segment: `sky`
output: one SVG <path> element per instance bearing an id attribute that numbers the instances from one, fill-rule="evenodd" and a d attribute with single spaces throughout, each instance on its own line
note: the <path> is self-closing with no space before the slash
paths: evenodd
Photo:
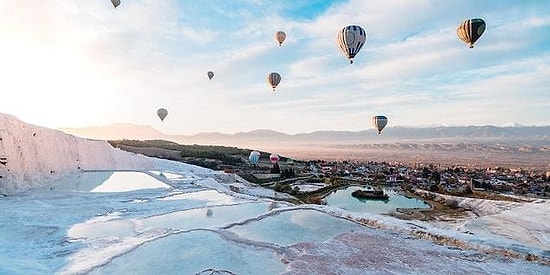
<path id="1" fill-rule="evenodd" d="M 371 116 L 384 114 L 389 119 L 388 127 L 402 126 L 517 125 L 550 125 L 550 4 L 539 0 L 416 0 L 361 0 L 339 1 L 306 0 L 278 1 L 247 0 L 229 1 L 124 0 L 116 10 L 108 0 L 0 0 L 0 112 L 13 115 L 26 122 L 51 128 L 99 126 L 121 123 L 151 126 L 167 134 L 194 134 L 202 132 L 233 133 L 258 129 L 270 129 L 291 134 L 327 130 L 357 131 L 371 129 Z M 348 25 L 360 25 L 367 31 L 367 41 L 351 65 L 336 45 L 337 31 Z M 486 31 L 472 50 L 456 36 L 456 26 L 467 18 L 483 18 L 487 23 Z M 280 72 L 282 80 L 274 93 L 266 80 L 270 72 Z M 280 48 L 273 37 L 277 30 L 285 31 L 288 37 Z M 162 123 L 156 114 L 157 108 L 166 108 L 170 113 Z M 212 81 L 207 78 L 207 70 L 216 73 Z"/>

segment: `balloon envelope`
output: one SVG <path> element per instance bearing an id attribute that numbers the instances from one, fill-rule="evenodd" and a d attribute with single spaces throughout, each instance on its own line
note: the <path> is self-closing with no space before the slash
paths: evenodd
<path id="1" fill-rule="evenodd" d="M 388 121 L 387 117 L 383 116 L 374 116 L 372 119 L 372 123 L 375 128 L 377 129 L 379 134 L 381 133 L 382 129 L 386 126 Z"/>
<path id="2" fill-rule="evenodd" d="M 253 151 L 250 153 L 249 160 L 252 164 L 257 164 L 259 160 L 260 156 L 260 152 L 256 151 Z"/>
<path id="3" fill-rule="evenodd" d="M 272 72 L 267 76 L 267 80 L 269 84 L 270 84 L 273 89 L 274 92 L 277 86 L 281 81 L 281 76 L 276 72 Z"/>
<path id="4" fill-rule="evenodd" d="M 208 71 L 207 74 L 210 80 L 211 79 L 214 77 L 214 73 L 212 71 Z"/>
<path id="5" fill-rule="evenodd" d="M 111 2 L 115 8 L 119 6 L 121 3 L 121 1 L 119 0 L 111 0 Z"/>
<path id="6" fill-rule="evenodd" d="M 366 42 L 367 37 L 366 32 L 362 27 L 355 25 L 349 25 L 340 30 L 337 36 L 337 42 L 339 47 L 342 52 L 350 61 L 350 63 L 353 63 L 353 59 Z"/>
<path id="7" fill-rule="evenodd" d="M 286 36 L 285 32 L 281 31 L 277 31 L 275 34 L 275 39 L 279 44 L 280 47 L 285 40 L 286 38 Z"/>
<path id="8" fill-rule="evenodd" d="M 484 20 L 479 18 L 472 19 L 468 19 L 462 22 L 457 28 L 457 34 L 460 39 L 469 45 L 470 49 L 474 47 L 474 43 L 479 39 L 484 32 L 486 27 L 486 24 Z"/>
<path id="9" fill-rule="evenodd" d="M 167 109 L 161 108 L 157 110 L 157 114 L 158 116 L 161 120 L 162 122 L 165 119 L 168 113 Z"/>
<path id="10" fill-rule="evenodd" d="M 278 162 L 280 158 L 279 157 L 277 154 L 271 154 L 270 156 L 270 160 L 273 164 Z"/>

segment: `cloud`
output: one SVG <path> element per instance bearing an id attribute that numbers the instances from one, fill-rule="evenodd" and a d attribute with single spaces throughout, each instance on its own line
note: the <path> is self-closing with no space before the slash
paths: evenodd
<path id="1" fill-rule="evenodd" d="M 219 32 L 212 31 L 208 30 L 198 30 L 194 29 L 190 26 L 186 26 L 181 28 L 181 32 L 183 36 L 189 39 L 194 42 L 201 44 L 204 44 L 209 43 L 213 41 L 220 36 Z"/>
<path id="2" fill-rule="evenodd" d="M 532 17 L 528 18 L 525 22 L 525 27 L 530 27 L 534 28 L 545 27 L 550 26 L 550 16 L 545 16 L 547 17 Z"/>
<path id="3" fill-rule="evenodd" d="M 174 122 L 163 124 L 164 130 L 174 132 L 222 131 L 233 132 L 258 128 L 270 128 L 290 132 L 310 131 L 324 129 L 365 129 L 365 119 L 376 113 L 384 113 L 391 117 L 392 125 L 467 124 L 495 124 L 515 121 L 525 124 L 550 124 L 547 108 L 550 99 L 547 93 L 550 35 L 549 8 L 539 1 L 468 1 L 406 0 L 378 1 L 353 0 L 347 1 L 303 1 L 274 3 L 262 1 L 168 1 L 145 0 L 127 1 L 114 10 L 108 1 L 22 1 L 3 1 L 0 5 L 0 61 L 0 72 L 5 78 L 0 84 L 1 91 L 9 91 L 0 103 L 0 110 L 12 113 L 32 123 L 49 126 L 74 126 L 78 124 L 107 124 L 112 121 L 154 125 L 158 119 L 152 114 L 160 105 L 169 108 Z M 368 32 L 367 43 L 351 66 L 336 46 L 336 31 L 348 24 L 361 24 Z M 474 49 L 470 49 L 456 37 L 456 24 L 472 16 L 485 18 L 489 27 Z M 272 71 L 281 72 L 283 80 L 274 94 L 266 84 L 266 75 Z M 273 38 L 275 30 L 287 31 L 287 41 L 279 48 Z M 205 75 L 211 69 L 217 74 L 211 82 Z M 74 112 L 74 116 L 63 116 L 64 109 Z M 32 97 L 37 103 L 27 102 Z"/>

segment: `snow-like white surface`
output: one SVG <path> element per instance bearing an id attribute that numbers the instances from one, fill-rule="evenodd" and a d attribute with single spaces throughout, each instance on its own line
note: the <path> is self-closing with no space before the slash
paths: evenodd
<path id="1" fill-rule="evenodd" d="M 0 164 L 0 193 L 7 194 L 25 190 L 57 180 L 65 175 L 77 173 L 83 170 L 100 170 L 104 169 L 117 170 L 150 169 L 154 167 L 151 159 L 146 157 L 116 149 L 105 141 L 91 140 L 72 136 L 59 131 L 28 124 L 21 121 L 10 115 L 0 113 L 0 158 L 5 158 L 5 165 Z"/>
<path id="2" fill-rule="evenodd" d="M 171 195 L 160 199 L 161 200 L 198 200 L 207 201 L 207 204 L 211 205 L 230 204 L 236 201 L 234 197 L 218 192 L 214 190 L 204 190 L 206 191 L 191 192 Z"/>
<path id="3" fill-rule="evenodd" d="M 521 203 L 513 203 L 457 198 L 459 205 L 475 212 L 478 216 L 462 220 L 457 227 L 447 227 L 425 222 L 398 220 L 389 216 L 353 212 L 328 206 L 308 205 L 297 206 L 277 200 L 288 196 L 249 183 L 237 176 L 182 163 L 151 158 L 124 152 L 111 147 L 108 143 L 77 138 L 52 130 L 26 124 L 10 116 L 0 114 L 1 152 L 8 162 L 0 167 L 0 191 L 10 196 L 0 197 L 0 237 L 0 274 L 74 274 L 167 273 L 179 271 L 192 274 L 216 270 L 246 273 L 287 274 L 444 273 L 549 274 L 549 202 L 544 200 Z M 133 171 L 146 178 L 117 178 L 108 184 L 113 187 L 103 192 L 90 192 L 106 183 L 117 170 Z M 534 255 L 536 263 L 525 261 L 526 255 Z M 133 181 L 139 181 L 138 188 L 130 188 Z M 104 170 L 90 173 L 84 170 Z"/>
<path id="4" fill-rule="evenodd" d="M 458 206 L 472 211 L 479 216 L 491 215 L 500 213 L 506 210 L 512 209 L 523 204 L 521 203 L 509 201 L 498 201 L 492 200 L 461 197 L 450 196 L 450 195 L 437 194 L 433 193 L 447 202 L 449 200 L 453 201 L 453 200 L 458 202 Z M 432 192 L 422 190 L 417 190 L 416 192 L 430 193 Z"/>
<path id="5" fill-rule="evenodd" d="M 524 202 L 498 201 L 492 200 L 458 197 L 436 194 L 444 200 L 452 200 L 457 201 L 460 207 L 471 211 L 476 215 L 469 218 L 447 222 L 439 222 L 433 223 L 440 227 L 453 229 L 464 232 L 469 232 L 481 235 L 493 235 L 504 237 L 531 246 L 544 250 L 550 250 L 550 201 L 545 199 L 531 199 Z M 424 192 L 428 193 L 428 191 L 416 191 L 419 192 Z"/>
<path id="6" fill-rule="evenodd" d="M 530 203 L 524 203 L 514 208 L 493 215 L 489 215 L 481 217 L 483 227 L 492 233 L 502 236 L 545 250 L 550 251 L 550 201 L 546 200 L 538 200 Z M 466 223 L 465 227 L 472 226 Z"/>

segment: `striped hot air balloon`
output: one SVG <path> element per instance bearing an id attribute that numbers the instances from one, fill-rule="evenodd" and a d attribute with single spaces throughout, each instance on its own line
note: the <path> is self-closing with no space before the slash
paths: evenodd
<path id="1" fill-rule="evenodd" d="M 273 89 L 274 92 L 275 90 L 275 89 L 280 82 L 281 80 L 281 75 L 276 72 L 272 72 L 267 76 L 267 80 L 269 84 L 270 84 Z"/>
<path id="2" fill-rule="evenodd" d="M 278 43 L 280 47 L 285 40 L 286 38 L 286 33 L 282 31 L 277 31 L 275 34 L 275 39 Z"/>
<path id="3" fill-rule="evenodd" d="M 249 156 L 249 161 L 254 165 L 256 165 L 258 163 L 260 156 L 260 152 L 256 151 L 252 151 Z"/>
<path id="4" fill-rule="evenodd" d="M 386 116 L 381 116 L 373 116 L 372 119 L 372 123 L 375 128 L 376 129 L 377 129 L 379 134 L 381 134 L 382 129 L 387 125 L 388 120 Z"/>
<path id="5" fill-rule="evenodd" d="M 214 72 L 210 71 L 209 72 L 208 70 L 207 75 L 210 80 L 214 77 Z"/>
<path id="6" fill-rule="evenodd" d="M 349 25 L 340 30 L 337 36 L 337 43 L 340 49 L 345 56 L 350 60 L 350 64 L 353 64 L 353 59 L 363 46 L 365 43 L 367 38 L 366 31 L 362 27 L 355 25 Z"/>
<path id="7" fill-rule="evenodd" d="M 460 39 L 469 45 L 470 49 L 474 47 L 474 43 L 479 39 L 484 32 L 486 28 L 486 24 L 484 20 L 479 18 L 469 19 L 462 22 L 457 28 L 457 34 Z"/>

